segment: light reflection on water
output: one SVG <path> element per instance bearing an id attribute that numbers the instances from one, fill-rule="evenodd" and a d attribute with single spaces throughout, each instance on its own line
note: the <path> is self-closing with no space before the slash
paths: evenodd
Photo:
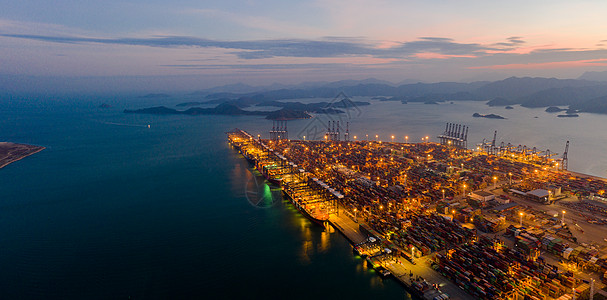
<path id="1" fill-rule="evenodd" d="M 330 247 L 330 233 L 326 231 L 322 231 L 324 232 L 321 232 L 321 240 L 318 248 L 318 252 L 323 252 L 328 251 L 328 250 Z"/>
<path id="2" fill-rule="evenodd" d="M 303 241 L 302 242 L 302 246 L 300 256 L 300 262 L 304 265 L 309 265 L 312 261 L 311 256 L 313 256 L 313 250 L 312 241 L 310 240 L 305 240 Z"/>
<path id="3" fill-rule="evenodd" d="M 350 243 L 332 226 L 328 224 L 323 228 L 312 222 L 300 213 L 283 194 L 280 188 L 273 185 L 268 185 L 259 172 L 250 166 L 246 168 L 237 169 L 248 174 L 235 176 L 234 178 L 247 178 L 250 182 L 255 181 L 255 177 L 263 182 L 262 190 L 271 190 L 268 196 L 274 204 L 270 207 L 270 210 L 286 212 L 287 224 L 275 224 L 275 226 L 287 226 L 291 225 L 295 230 L 299 246 L 296 255 L 298 263 L 301 267 L 308 267 L 317 268 L 322 267 L 320 261 L 326 259 L 325 255 L 329 255 L 337 250 L 333 245 L 338 241 L 347 244 L 348 251 L 337 259 L 346 262 L 354 263 L 352 271 L 355 276 L 364 278 L 367 288 L 371 290 L 401 289 L 396 281 L 390 278 L 386 279 L 380 277 L 369 265 L 365 260 L 358 256 L 354 255 Z M 409 294 L 403 289 L 400 299 L 411 299 Z M 330 261 L 338 263 L 337 261 Z"/>

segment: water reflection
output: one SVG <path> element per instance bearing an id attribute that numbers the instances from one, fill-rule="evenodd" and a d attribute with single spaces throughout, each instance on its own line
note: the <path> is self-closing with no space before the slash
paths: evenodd
<path id="1" fill-rule="evenodd" d="M 324 252 L 329 250 L 330 246 L 330 233 L 326 231 L 322 231 L 324 232 L 321 232 L 320 241 L 320 243 L 318 247 L 318 251 L 320 252 Z"/>
<path id="2" fill-rule="evenodd" d="M 260 173 L 243 159 L 233 165 L 231 176 L 231 183 L 234 194 L 238 195 L 242 195 L 244 189 L 244 195 L 250 204 L 253 206 L 261 208 L 269 208 L 282 200 L 282 195 L 281 188 L 271 187 Z M 244 182 L 244 187 L 240 185 Z"/>
<path id="3" fill-rule="evenodd" d="M 231 182 L 232 188 L 236 193 L 242 195 L 242 191 L 251 205 L 262 208 L 268 208 L 269 214 L 262 214 L 261 216 L 272 216 L 270 220 L 285 223 L 273 223 L 273 226 L 280 226 L 294 231 L 289 232 L 294 235 L 297 241 L 294 253 L 298 264 L 302 266 L 310 266 L 316 262 L 321 262 L 327 259 L 327 255 L 332 255 L 332 251 L 343 246 L 343 240 L 331 240 L 343 238 L 336 229 L 330 225 L 323 228 L 312 222 L 300 213 L 282 193 L 280 188 L 268 184 L 261 174 L 243 159 L 233 165 L 231 172 Z M 389 287 L 362 258 L 353 256 L 352 252 L 345 252 L 339 259 L 352 264 L 351 272 L 368 284 L 369 288 L 376 290 L 383 290 Z M 406 299 L 408 299 L 407 294 L 403 291 Z M 347 249 L 351 249 L 348 243 Z M 318 266 L 322 269 L 322 263 Z M 278 203 L 282 205 L 274 205 Z"/>
<path id="4" fill-rule="evenodd" d="M 300 262 L 304 265 L 309 265 L 311 262 L 311 257 L 309 256 L 313 255 L 313 248 L 312 241 L 308 240 L 304 240 L 306 241 L 303 241 L 301 251 L 299 256 L 300 258 Z"/>

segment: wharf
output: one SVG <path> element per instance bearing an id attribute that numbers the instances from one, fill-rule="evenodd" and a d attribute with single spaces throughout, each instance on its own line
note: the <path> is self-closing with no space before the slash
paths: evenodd
<path id="1" fill-rule="evenodd" d="M 473 297 L 462 290 L 454 284 L 434 270 L 430 266 L 431 260 L 431 256 L 426 256 L 417 260 L 415 265 L 405 259 L 397 258 L 395 262 L 384 262 L 383 266 L 390 271 L 395 279 L 404 286 L 407 290 L 412 292 L 412 284 L 417 276 L 421 277 L 431 283 L 439 284 L 441 292 L 448 294 L 451 299 L 475 299 Z M 345 214 L 341 208 L 338 215 L 331 215 L 329 223 L 345 236 L 351 243 L 356 244 L 363 242 L 367 239 L 367 235 L 363 233 L 359 230 L 359 223 L 355 222 L 352 218 Z"/>
<path id="2" fill-rule="evenodd" d="M 595 178 L 583 178 L 554 170 L 557 164 L 548 160 L 543 166 L 490 155 L 477 155 L 433 143 L 395 144 L 377 142 L 301 141 L 255 139 L 244 131 L 229 132 L 231 143 L 271 182 L 280 184 L 303 214 L 313 221 L 327 227 L 329 223 L 342 233 L 380 274 L 387 275 L 386 269 L 415 296 L 422 299 L 446 298 L 446 294 L 455 299 L 503 299 L 528 298 L 553 299 L 576 291 L 580 296 L 584 289 L 582 271 L 588 270 L 602 275 L 607 268 L 607 256 L 598 255 L 599 243 L 581 244 L 579 252 L 555 235 L 577 242 L 567 227 L 560 226 L 552 213 L 547 214 L 539 207 L 524 205 L 516 210 L 504 211 L 490 210 L 502 201 L 465 201 L 466 191 L 483 190 L 493 183 L 493 194 L 506 193 L 505 183 L 515 181 L 517 190 L 526 191 L 545 188 L 547 193 L 561 186 L 567 194 L 583 197 L 607 190 L 606 183 Z M 594 215 L 607 215 L 605 208 L 584 202 L 563 202 L 551 207 L 559 211 L 567 209 L 567 222 L 583 233 L 597 224 L 606 224 L 607 220 Z M 538 218 L 538 228 L 529 228 L 515 246 L 497 242 L 495 235 L 480 234 L 476 229 L 492 233 L 508 222 L 514 223 L 524 214 L 528 222 Z M 594 234 L 587 234 L 589 241 L 604 236 L 604 228 L 598 228 Z M 541 250 L 558 260 L 535 259 Z M 512 196 L 513 202 L 529 201 Z M 565 249 L 571 249 L 569 258 L 564 256 Z M 452 198 L 461 198 L 461 201 L 449 202 Z M 445 217 L 445 212 L 451 212 L 451 216 Z M 354 220 L 357 213 L 360 223 Z M 509 195 L 499 198 L 509 200 Z"/>
<path id="3" fill-rule="evenodd" d="M 421 298 L 421 295 L 412 286 L 418 277 L 427 281 L 431 284 L 438 284 L 440 293 L 447 293 L 451 299 L 472 299 L 472 297 L 459 288 L 454 284 L 431 268 L 430 264 L 429 255 L 416 261 L 416 265 L 400 257 L 393 257 L 388 260 L 380 256 L 379 261 L 383 267 L 390 271 L 396 280 L 400 283 L 412 294 Z M 254 160 L 257 165 L 271 165 L 292 166 L 290 167 L 285 167 L 285 174 L 281 174 L 283 177 L 283 187 L 289 185 L 289 182 L 301 184 L 307 188 L 308 184 L 299 180 L 299 174 L 303 171 L 292 162 L 287 161 L 286 159 L 263 144 L 256 142 L 250 135 L 243 131 L 237 131 L 233 133 L 241 136 L 240 140 L 246 142 L 237 148 L 247 159 Z M 362 219 L 355 221 L 353 216 L 348 213 L 343 207 L 336 206 L 336 209 L 330 212 L 328 222 L 344 236 L 354 245 L 367 241 L 368 235 L 360 230 L 360 226 Z M 304 194 L 306 198 L 320 196 L 320 192 L 313 189 Z M 338 193 L 330 193 L 336 197 L 342 196 Z M 260 148 L 267 147 L 265 151 Z M 325 188 L 331 189 L 325 185 Z"/>
<path id="4" fill-rule="evenodd" d="M 344 213 L 341 207 L 338 214 L 332 214 L 329 219 L 330 224 L 338 230 L 353 244 L 359 244 L 367 239 L 367 235 L 363 233 L 359 230 L 359 224 L 353 220 Z"/>

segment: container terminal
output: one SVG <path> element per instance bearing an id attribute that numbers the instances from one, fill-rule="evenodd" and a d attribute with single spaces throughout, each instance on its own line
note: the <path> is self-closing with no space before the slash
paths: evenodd
<path id="1" fill-rule="evenodd" d="M 352 243 L 354 252 L 362 257 L 383 277 L 392 277 L 419 299 L 606 299 L 605 284 L 607 280 L 607 219 L 607 180 L 567 171 L 568 141 L 562 155 L 532 147 L 507 145 L 485 140 L 474 149 L 467 149 L 468 127 L 448 123 L 445 132 L 438 136 L 440 142 L 402 143 L 375 141 L 340 140 L 338 133 L 322 141 L 288 140 L 285 133 L 271 135 L 271 139 L 261 139 L 239 129 L 227 132 L 229 143 L 238 151 L 272 184 L 281 186 L 284 194 L 300 212 L 316 224 L 334 227 Z"/>

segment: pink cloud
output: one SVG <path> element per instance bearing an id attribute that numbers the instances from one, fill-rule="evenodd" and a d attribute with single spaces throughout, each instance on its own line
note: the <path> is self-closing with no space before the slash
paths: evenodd
<path id="1" fill-rule="evenodd" d="M 476 56 L 472 55 L 449 55 L 437 53 L 429 52 L 425 52 L 423 53 L 417 53 L 414 55 L 416 58 L 425 59 L 440 59 L 459 58 L 476 58 Z"/>

